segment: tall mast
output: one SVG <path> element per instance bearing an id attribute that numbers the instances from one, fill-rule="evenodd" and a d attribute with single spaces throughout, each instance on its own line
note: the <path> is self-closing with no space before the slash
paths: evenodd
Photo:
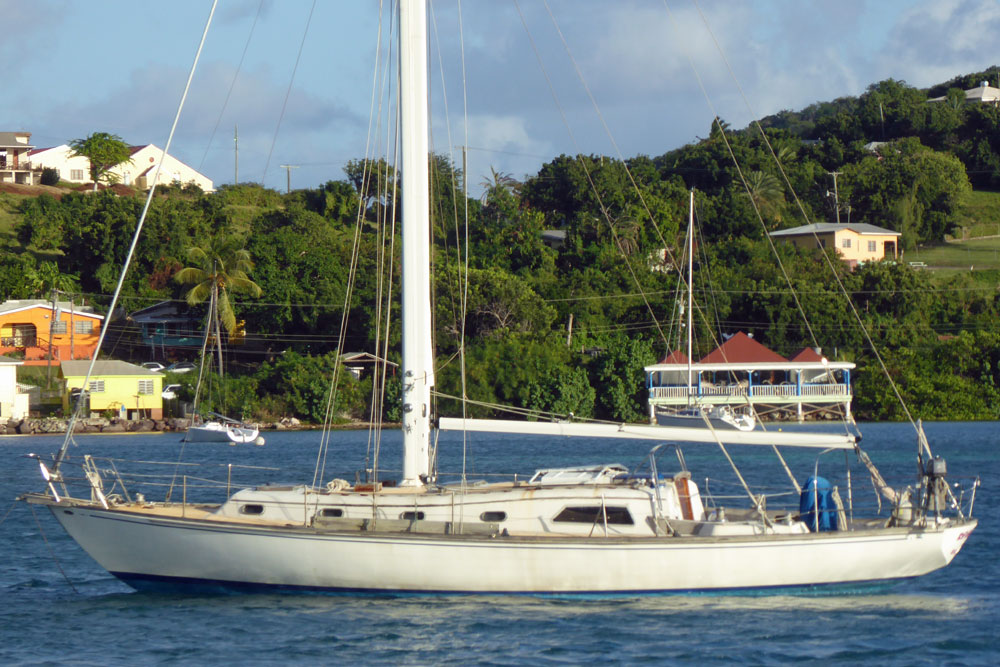
<path id="1" fill-rule="evenodd" d="M 694 190 L 690 192 L 689 209 L 689 224 L 688 233 L 689 237 L 688 250 L 688 277 L 687 281 L 688 291 L 687 328 L 687 403 L 690 407 L 691 402 L 692 380 L 693 328 L 693 247 L 694 241 L 693 218 Z"/>
<path id="2" fill-rule="evenodd" d="M 402 165 L 402 343 L 403 474 L 401 486 L 422 486 L 421 477 L 429 473 L 430 411 L 430 393 L 434 384 L 431 316 L 430 311 L 430 244 L 428 150 L 428 117 L 426 11 L 425 0 L 401 0 L 399 8 L 400 43 L 400 94 Z"/>

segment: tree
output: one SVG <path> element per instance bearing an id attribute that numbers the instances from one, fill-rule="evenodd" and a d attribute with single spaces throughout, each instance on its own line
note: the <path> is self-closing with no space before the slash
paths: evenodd
<path id="1" fill-rule="evenodd" d="M 92 189 L 97 190 L 99 180 L 103 179 L 109 183 L 114 182 L 114 177 L 109 173 L 111 169 L 120 164 L 131 161 L 130 156 L 130 147 L 117 135 L 101 132 L 96 132 L 83 139 L 70 140 L 71 156 L 79 156 L 86 157 L 90 163 L 90 175 L 94 185 Z"/>
<path id="2" fill-rule="evenodd" d="M 242 239 L 236 236 L 215 236 L 202 246 L 193 246 L 187 250 L 188 260 L 195 265 L 183 268 L 175 276 L 175 280 L 182 284 L 194 284 L 185 297 L 189 305 L 196 305 L 210 298 L 217 322 L 231 335 L 236 329 L 236 319 L 228 293 L 246 293 L 258 298 L 262 292 L 261 288 L 249 278 L 248 273 L 254 266 L 248 251 L 244 249 Z"/>

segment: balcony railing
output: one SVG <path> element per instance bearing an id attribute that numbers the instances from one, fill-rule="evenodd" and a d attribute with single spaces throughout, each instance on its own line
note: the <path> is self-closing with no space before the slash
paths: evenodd
<path id="1" fill-rule="evenodd" d="M 12 337 L 6 337 L 0 338 L 0 347 L 20 348 L 31 347 L 35 347 L 37 344 L 37 338 L 33 336 L 16 336 Z"/>
<path id="2" fill-rule="evenodd" d="M 8 157 L 5 163 L 0 164 L 0 171 L 40 171 L 43 169 L 42 165 L 35 166 L 29 161 L 20 161 L 15 165 L 13 161 Z"/>
<path id="3" fill-rule="evenodd" d="M 736 384 L 691 386 L 690 394 L 687 385 L 650 387 L 648 397 L 652 400 L 679 400 L 711 398 L 743 398 L 780 400 L 787 399 L 832 397 L 837 398 L 851 398 L 851 390 L 849 384 L 800 384 L 788 383 L 776 385 L 766 384 L 758 384 L 748 385 L 744 382 Z"/>

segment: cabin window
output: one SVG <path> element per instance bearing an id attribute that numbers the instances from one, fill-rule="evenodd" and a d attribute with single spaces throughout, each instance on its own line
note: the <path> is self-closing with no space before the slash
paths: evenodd
<path id="1" fill-rule="evenodd" d="M 75 333 L 80 334 L 92 334 L 94 327 L 94 323 L 90 320 L 78 320 L 74 322 L 74 329 Z"/>
<path id="2" fill-rule="evenodd" d="M 401 519 L 410 521 L 419 520 L 424 520 L 425 514 L 423 511 L 408 511 L 401 514 Z"/>
<path id="3" fill-rule="evenodd" d="M 52 334 L 67 334 L 67 322 L 59 320 L 61 321 L 54 321 L 52 324 Z"/>
<path id="4" fill-rule="evenodd" d="M 154 384 L 153 380 L 138 380 L 138 394 L 143 395 L 150 395 L 154 393 Z"/>
<path id="5" fill-rule="evenodd" d="M 90 393 L 103 393 L 105 390 L 105 380 L 96 380 L 89 383 L 89 389 Z"/>
<path id="6" fill-rule="evenodd" d="M 264 509 L 263 505 L 259 504 L 246 504 L 241 506 L 240 513 L 250 515 L 261 515 Z"/>
<path id="7" fill-rule="evenodd" d="M 842 239 L 842 248 L 848 249 L 852 247 L 851 244 L 851 239 L 849 238 L 846 238 Z"/>
<path id="8" fill-rule="evenodd" d="M 339 508 L 323 508 L 319 514 L 323 517 L 343 517 L 343 510 Z"/>
<path id="9" fill-rule="evenodd" d="M 603 524 L 605 514 L 608 524 L 629 525 L 635 524 L 627 508 L 607 506 L 603 508 L 598 505 L 587 507 L 568 507 L 564 509 L 553 519 L 557 522 L 564 522 L 594 524 Z"/>
<path id="10" fill-rule="evenodd" d="M 500 522 L 505 521 L 507 517 L 506 512 L 500 511 L 487 511 L 480 514 L 480 519 L 484 522 Z"/>
<path id="11" fill-rule="evenodd" d="M 868 241 L 868 251 L 871 252 L 876 252 L 877 248 L 877 242 L 875 241 Z"/>

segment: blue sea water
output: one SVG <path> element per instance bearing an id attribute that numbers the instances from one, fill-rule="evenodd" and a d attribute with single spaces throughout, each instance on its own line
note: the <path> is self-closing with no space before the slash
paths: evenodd
<path id="1" fill-rule="evenodd" d="M 254 595 L 210 596 L 136 593 L 103 571 L 67 537 L 47 511 L 12 502 L 19 493 L 42 489 L 37 464 L 23 455 L 52 453 L 62 440 L 55 437 L 0 437 L 0 665 L 218 664 L 575 664 L 599 662 L 622 664 L 769 664 L 799 662 L 897 664 L 1000 664 L 1000 582 L 997 480 L 1000 472 L 1000 423 L 941 423 L 924 425 L 935 452 L 947 458 L 951 477 L 981 476 L 983 485 L 974 510 L 981 524 L 951 566 L 924 577 L 878 588 L 845 588 L 793 595 L 709 595 L 624 597 L 386 596 Z M 540 467 L 618 461 L 632 467 L 643 460 L 648 443 L 488 436 L 482 434 L 466 443 L 466 465 L 472 476 L 494 470 L 527 474 Z M 231 461 L 249 466 L 280 467 L 283 471 L 256 471 L 269 481 L 311 481 L 319 433 L 268 433 L 265 448 L 204 445 L 184 451 L 185 460 Z M 865 448 L 892 483 L 913 477 L 916 446 L 912 427 L 901 424 L 863 424 Z M 180 450 L 178 435 L 79 436 L 73 452 L 147 460 L 175 460 Z M 333 434 L 326 477 L 354 478 L 354 470 L 361 468 L 369 434 L 358 431 Z M 758 449 L 734 453 L 750 478 L 783 475 L 769 451 Z M 442 469 L 460 468 L 463 442 L 453 434 L 440 441 Z M 713 450 L 688 448 L 684 453 L 696 480 L 719 457 Z M 816 452 L 790 452 L 789 463 L 800 480 L 813 473 Z M 398 462 L 398 435 L 386 434 L 382 461 Z M 821 456 L 819 472 L 832 469 L 842 454 Z M 855 479 L 855 496 L 874 495 L 866 481 Z"/>

